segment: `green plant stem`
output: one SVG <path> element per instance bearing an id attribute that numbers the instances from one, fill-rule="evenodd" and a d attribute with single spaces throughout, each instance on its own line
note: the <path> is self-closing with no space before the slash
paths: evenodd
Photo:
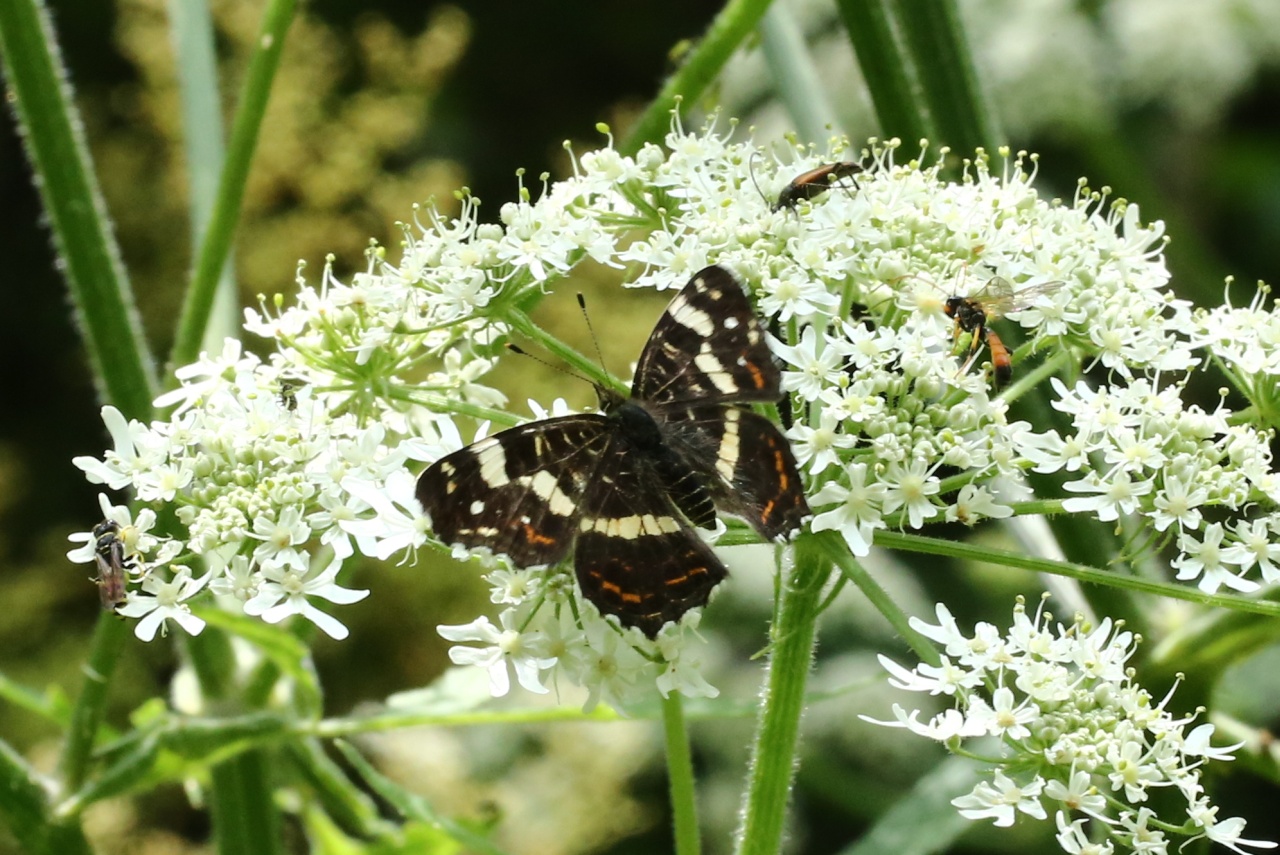
<path id="1" fill-rule="evenodd" d="M 934 142 L 951 146 L 955 150 L 967 154 L 981 147 L 993 152 L 999 142 L 996 118 L 982 91 L 955 0 L 894 0 L 893 6 L 906 49 L 910 52 L 923 94 L 936 127 Z"/>
<path id="2" fill-rule="evenodd" d="M 7 743 L 0 742 L 0 791 L 4 794 L 0 801 L 0 816 L 26 853 L 34 855 L 88 855 L 91 851 L 77 821 L 52 821 L 49 809 L 49 794 L 40 777 Z"/>
<path id="3" fill-rule="evenodd" d="M 909 624 L 909 617 L 901 610 L 884 589 L 866 571 L 853 555 L 848 545 L 838 533 L 833 531 L 825 531 L 813 535 L 827 558 L 851 581 L 856 585 L 924 663 L 931 665 L 940 665 L 939 654 L 929 639 L 914 630 Z"/>
<path id="4" fill-rule="evenodd" d="M 615 378 L 608 375 L 600 365 L 591 359 L 581 354 L 535 324 L 529 316 L 519 309 L 512 308 L 505 315 L 512 328 L 594 382 L 623 394 L 628 392 L 627 387 Z"/>
<path id="5" fill-rule="evenodd" d="M 218 852 L 222 855 L 276 855 L 282 853 L 280 817 L 272 797 L 272 777 L 265 749 L 254 749 L 219 763 L 212 770 L 211 806 Z"/>
<path id="6" fill-rule="evenodd" d="M 776 855 L 781 844 L 787 806 L 796 764 L 800 717 L 803 711 L 807 679 L 811 667 L 816 637 L 816 620 L 824 586 L 831 573 L 831 564 L 813 535 L 801 534 L 795 543 L 795 565 L 782 586 L 777 620 L 772 630 L 773 642 L 758 726 L 754 741 L 737 852 L 741 855 Z"/>
<path id="7" fill-rule="evenodd" d="M 810 56 L 804 36 L 789 7 L 783 3 L 774 3 L 769 8 L 760 25 L 762 51 L 780 100 L 786 107 L 802 140 L 821 142 L 835 130 L 840 121 L 827 96 L 826 88 Z"/>
<path id="8" fill-rule="evenodd" d="M 1022 553 L 886 530 L 876 530 L 874 544 L 880 547 L 924 554 L 949 556 L 955 558 L 1012 567 L 1036 573 L 1048 573 L 1129 592 L 1149 594 L 1196 603 L 1207 606 L 1280 618 L 1280 603 L 1256 600 L 1230 595 L 1208 594 L 1187 586 L 1134 577 L 1075 563 L 1035 557 Z"/>
<path id="9" fill-rule="evenodd" d="M 103 401 L 116 405 L 127 417 L 147 420 L 158 382 L 101 194 L 93 174 L 91 160 L 46 9 L 38 0 L 8 0 L 0 4 L 0 58 L 21 128 L 20 136 L 33 168 L 75 314 Z"/>
<path id="10" fill-rule="evenodd" d="M 671 113 L 681 102 L 690 103 L 698 99 L 712 82 L 740 44 L 757 27 L 772 0 L 729 0 L 678 70 L 666 81 L 659 93 L 617 148 L 623 154 L 634 155 L 646 143 L 661 140 L 671 127 Z"/>
<path id="11" fill-rule="evenodd" d="M 189 209 L 192 247 L 197 246 L 206 229 L 217 198 L 218 181 L 224 162 L 224 136 L 218 85 L 213 21 L 207 2 L 200 0 L 166 0 L 174 48 L 184 131 L 183 138 L 190 203 Z M 231 265 L 224 265 L 218 283 L 210 320 L 201 346 L 210 351 L 219 350 L 221 339 L 238 334 L 239 325 L 237 293 Z"/>
<path id="12" fill-rule="evenodd" d="M 89 659 L 83 668 L 85 680 L 75 704 L 60 761 L 60 772 L 66 791 L 73 792 L 80 789 L 85 780 L 94 741 L 104 714 L 109 678 L 113 672 L 129 635 L 130 625 L 113 614 L 104 612 L 97 623 L 90 647 Z"/>
<path id="13" fill-rule="evenodd" d="M 837 5 L 853 46 L 855 55 L 875 108 L 882 136 L 899 138 L 908 142 L 938 138 L 937 129 L 916 76 L 917 72 L 905 47 L 899 40 L 895 24 L 895 4 L 890 0 L 837 0 Z"/>
<path id="14" fill-rule="evenodd" d="M 215 204 L 197 257 L 193 277 L 184 302 L 170 360 L 171 365 L 180 366 L 195 361 L 211 313 L 217 288 L 239 220 L 245 185 L 288 27 L 295 13 L 296 0 L 270 0 L 264 15 L 255 53 L 250 62 L 232 130 Z"/>
<path id="15" fill-rule="evenodd" d="M 676 855 L 697 855 L 700 851 L 700 838 L 698 825 L 693 768 L 689 741 L 683 713 L 682 699 L 678 692 L 672 691 L 662 702 L 662 707 L 670 797 L 671 801 Z"/>

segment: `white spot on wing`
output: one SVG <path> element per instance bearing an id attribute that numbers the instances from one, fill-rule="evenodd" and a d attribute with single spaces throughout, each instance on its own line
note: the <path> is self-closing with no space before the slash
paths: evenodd
<path id="1" fill-rule="evenodd" d="M 732 316 L 728 316 L 723 321 L 723 328 L 730 330 L 734 330 L 739 326 L 739 322 L 737 318 Z"/>
<path id="2" fill-rule="evenodd" d="M 653 536 L 678 532 L 680 528 L 679 523 L 670 516 L 656 517 L 651 514 L 614 518 L 585 518 L 580 521 L 579 528 L 582 532 L 595 532 L 609 536 L 631 540 L 643 536 Z"/>
<path id="3" fill-rule="evenodd" d="M 704 343 L 702 351 L 694 359 L 694 364 L 700 371 L 708 377 L 711 382 L 721 393 L 729 394 L 738 391 L 737 385 L 721 363 L 709 350 Z"/>
<path id="4" fill-rule="evenodd" d="M 739 425 L 740 413 L 732 409 L 725 409 L 725 428 L 718 451 L 716 467 L 718 474 L 728 483 L 732 484 L 740 453 Z"/>
<path id="5" fill-rule="evenodd" d="M 549 472 L 544 470 L 536 473 L 531 480 L 530 486 L 534 493 L 546 503 L 551 513 L 560 516 L 567 516 L 573 513 L 575 505 L 560 488 L 557 478 Z"/>
<path id="6" fill-rule="evenodd" d="M 469 508 L 471 515 L 478 515 L 484 511 L 485 505 L 483 501 L 476 500 L 471 503 Z"/>
<path id="7" fill-rule="evenodd" d="M 510 480 L 507 474 L 505 452 L 501 445 L 496 439 L 491 438 L 473 446 L 480 472 L 481 479 L 491 488 L 499 488 L 508 484 Z"/>
<path id="8" fill-rule="evenodd" d="M 682 292 L 670 304 L 667 311 L 676 322 L 692 330 L 704 338 L 711 336 L 715 329 L 713 318 L 705 312 L 691 305 Z"/>

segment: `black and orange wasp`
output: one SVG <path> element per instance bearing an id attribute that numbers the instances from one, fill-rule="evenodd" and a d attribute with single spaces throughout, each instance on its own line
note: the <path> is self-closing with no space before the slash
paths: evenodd
<path id="1" fill-rule="evenodd" d="M 971 296 L 949 296 L 943 308 L 945 314 L 954 319 L 957 335 L 962 331 L 972 334 L 968 357 L 960 372 L 965 373 L 974 361 L 984 340 L 991 355 L 994 384 L 998 390 L 1012 379 L 1012 360 L 1008 349 L 998 334 L 987 325 L 1009 314 L 1030 308 L 1038 298 L 1055 292 L 1066 283 L 1059 281 L 1050 281 L 1016 291 L 1008 280 L 995 275 Z"/>
<path id="2" fill-rule="evenodd" d="M 816 167 L 801 174 L 795 178 L 780 192 L 772 210 L 793 209 L 802 200 L 811 200 L 828 191 L 834 184 L 842 179 L 851 178 L 864 171 L 862 165 L 856 162 L 833 162 Z"/>

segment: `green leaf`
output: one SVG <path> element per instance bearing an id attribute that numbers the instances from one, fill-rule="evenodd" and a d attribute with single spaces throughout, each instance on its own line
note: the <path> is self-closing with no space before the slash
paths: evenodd
<path id="1" fill-rule="evenodd" d="M 359 773 L 376 794 L 385 800 L 403 816 L 412 821 L 425 824 L 441 830 L 472 851 L 486 855 L 506 855 L 504 851 L 495 845 L 486 837 L 456 821 L 438 814 L 424 798 L 406 790 L 390 779 L 382 775 L 351 745 L 340 740 L 336 744 L 346 759 Z"/>
<path id="2" fill-rule="evenodd" d="M 321 706 L 321 689 L 315 674 L 309 666 L 309 650 L 304 643 L 285 629 L 245 615 L 236 615 L 208 605 L 195 607 L 193 611 L 211 626 L 236 636 L 252 644 L 284 674 L 293 681 L 296 703 L 299 710 L 319 710 Z"/>
<path id="3" fill-rule="evenodd" d="M 195 361 L 211 314 L 218 286 L 240 216 L 244 190 L 271 88 L 288 28 L 294 17 L 296 0 L 271 0 L 264 12 L 256 49 L 249 65 L 234 122 L 214 207 L 196 259 L 194 275 L 184 302 L 170 358 L 173 365 L 183 365 Z"/>
<path id="4" fill-rule="evenodd" d="M 979 768 L 973 761 L 950 756 L 923 777 L 852 846 L 841 851 L 840 855 L 881 855 L 888 852 L 897 855 L 925 855 L 946 850 L 972 823 L 959 815 L 950 803 L 951 799 L 969 792 L 979 779 Z"/>
<path id="5" fill-rule="evenodd" d="M 0 790 L 4 795 L 0 799 L 0 813 L 9 829 L 28 855 L 89 855 L 90 849 L 77 823 L 63 819 L 55 822 L 51 815 L 45 783 L 23 758 L 6 743 L 0 741 Z"/>

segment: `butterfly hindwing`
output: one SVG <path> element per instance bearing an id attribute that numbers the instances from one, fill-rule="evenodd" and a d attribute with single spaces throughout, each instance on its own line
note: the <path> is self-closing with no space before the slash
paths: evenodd
<path id="1" fill-rule="evenodd" d="M 758 414 L 740 408 L 702 405 L 667 411 L 665 422 L 669 443 L 684 459 L 704 462 L 708 484 L 720 508 L 745 518 L 765 539 L 772 540 L 793 533 L 810 512 L 796 465 L 788 443 L 771 422 Z"/>
<path id="2" fill-rule="evenodd" d="M 720 402 L 772 402 L 780 398 L 780 375 L 767 345 L 763 327 L 740 284 L 724 269 L 713 265 L 700 271 L 674 298 L 663 313 L 639 358 L 633 388 L 633 397 L 661 405 L 681 401 Z"/>
<path id="3" fill-rule="evenodd" d="M 713 589 L 728 573 L 716 555 L 681 516 L 642 457 L 620 444 L 584 496 L 575 556 L 575 570 L 581 592 L 603 614 L 616 614 L 624 626 L 636 626 L 652 638 L 666 621 L 677 620 L 691 608 L 704 605 Z"/>
<path id="4" fill-rule="evenodd" d="M 416 491 L 438 537 L 445 543 L 487 548 L 506 555 L 519 567 L 549 564 L 562 560 L 572 547 L 582 496 L 612 438 L 611 421 L 605 416 L 586 414 L 530 423 L 495 434 L 434 462 L 420 477 Z"/>

